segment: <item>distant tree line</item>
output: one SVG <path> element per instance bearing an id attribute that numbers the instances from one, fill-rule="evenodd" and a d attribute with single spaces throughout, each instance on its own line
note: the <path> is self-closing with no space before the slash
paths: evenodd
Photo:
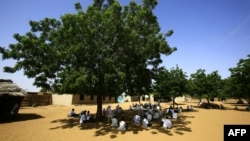
<path id="1" fill-rule="evenodd" d="M 250 55 L 248 55 L 246 59 L 240 59 L 235 68 L 229 68 L 231 75 L 223 80 L 218 73 L 218 71 L 214 71 L 206 75 L 205 69 L 199 69 L 194 73 L 191 74 L 189 78 L 178 66 L 169 70 L 165 69 L 161 69 L 156 75 L 154 86 L 155 94 L 158 97 L 172 97 L 173 99 L 178 96 L 189 95 L 192 97 L 197 98 L 201 100 L 202 98 L 206 98 L 208 103 L 215 98 L 223 99 L 230 98 L 245 99 L 250 105 Z"/>

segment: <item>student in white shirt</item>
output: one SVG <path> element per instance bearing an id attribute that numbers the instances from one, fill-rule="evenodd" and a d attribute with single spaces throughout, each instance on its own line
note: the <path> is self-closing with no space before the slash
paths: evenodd
<path id="1" fill-rule="evenodd" d="M 77 117 L 79 115 L 75 113 L 75 109 L 74 108 L 69 112 L 68 116 L 71 117 Z"/>
<path id="2" fill-rule="evenodd" d="M 118 130 L 125 131 L 127 129 L 127 125 L 123 118 L 121 118 L 121 122 L 120 120 Z"/>
<path id="3" fill-rule="evenodd" d="M 150 122 L 148 121 L 147 116 L 144 116 L 142 123 L 143 128 L 148 128 L 146 127 L 151 126 Z"/>
<path id="4" fill-rule="evenodd" d="M 86 111 L 85 111 L 81 114 L 80 118 L 80 122 L 79 120 L 80 124 L 81 124 L 85 122 L 87 118 L 86 113 Z"/>
<path id="5" fill-rule="evenodd" d="M 114 127 L 118 127 L 118 121 L 116 116 L 113 116 L 111 120 L 111 126 Z"/>
<path id="6" fill-rule="evenodd" d="M 140 124 L 141 119 L 139 115 L 137 114 L 136 114 L 133 119 L 134 124 Z"/>
<path id="7" fill-rule="evenodd" d="M 162 123 L 164 128 L 172 128 L 172 123 L 170 119 L 166 116 L 166 117 L 162 119 Z"/>

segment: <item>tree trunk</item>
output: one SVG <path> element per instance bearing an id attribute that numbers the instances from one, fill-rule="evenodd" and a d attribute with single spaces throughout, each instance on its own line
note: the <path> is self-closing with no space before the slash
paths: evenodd
<path id="1" fill-rule="evenodd" d="M 98 94 L 97 99 L 97 109 L 96 116 L 96 120 L 101 121 L 103 117 L 102 116 L 102 95 L 100 94 Z"/>
<path id="2" fill-rule="evenodd" d="M 141 96 L 140 94 L 138 100 L 140 101 L 138 101 L 140 105 L 141 103 Z"/>
<path id="3" fill-rule="evenodd" d="M 173 95 L 173 101 L 172 99 L 173 104 L 173 108 L 175 108 L 175 97 Z"/>
<path id="4" fill-rule="evenodd" d="M 209 98 L 205 98 L 207 99 L 207 103 L 211 103 L 210 102 Z"/>

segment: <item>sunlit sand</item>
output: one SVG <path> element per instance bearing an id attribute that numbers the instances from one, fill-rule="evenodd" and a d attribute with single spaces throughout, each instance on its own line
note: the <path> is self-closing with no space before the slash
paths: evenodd
<path id="1" fill-rule="evenodd" d="M 146 129 L 143 128 L 139 125 L 135 125 L 131 124 L 133 112 L 129 110 L 129 106 L 133 103 L 128 102 L 120 104 L 124 111 L 122 116 L 124 117 L 129 126 L 127 131 L 123 132 L 116 129 L 104 120 L 104 122 L 87 123 L 82 125 L 79 124 L 78 118 L 67 117 L 68 112 L 73 108 L 78 112 L 85 110 L 90 110 L 90 113 L 95 113 L 96 109 L 96 105 L 79 105 L 65 106 L 55 105 L 32 107 L 23 107 L 20 109 L 18 117 L 13 121 L 9 122 L 0 123 L 0 140 L 3 141 L 78 141 L 106 141 L 110 140 L 121 141 L 138 141 L 142 140 L 147 141 L 153 140 L 158 141 L 203 141 L 223 141 L 223 128 L 224 124 L 250 124 L 250 113 L 244 110 L 247 105 L 239 106 L 239 110 L 234 110 L 235 100 L 230 100 L 225 103 L 221 103 L 225 106 L 226 110 L 212 109 L 205 109 L 197 108 L 197 103 L 193 101 L 185 103 L 180 103 L 183 108 L 186 109 L 187 105 L 194 105 L 195 111 L 189 112 L 183 112 L 178 115 L 178 119 L 171 119 L 173 123 L 173 129 L 166 129 L 162 128 L 158 121 L 153 121 L 153 126 Z M 166 108 L 172 103 L 160 103 L 164 110 Z M 114 109 L 117 103 L 113 104 L 110 104 Z M 103 104 L 104 109 L 108 104 Z"/>

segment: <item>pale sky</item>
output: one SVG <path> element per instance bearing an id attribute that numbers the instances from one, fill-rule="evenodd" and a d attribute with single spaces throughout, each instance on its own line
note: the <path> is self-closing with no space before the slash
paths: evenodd
<path id="1" fill-rule="evenodd" d="M 188 76 L 192 73 L 194 73 L 199 69 L 205 69 L 207 74 L 216 71 L 224 78 L 230 76 L 229 68 L 235 67 L 239 60 L 239 59 L 246 58 L 249 53 L 250 55 L 250 0 L 158 0 L 158 4 L 155 9 L 154 12 L 158 19 L 162 32 L 165 32 L 171 29 L 174 30 L 174 34 L 170 38 L 166 39 L 170 46 L 177 47 L 178 50 L 171 55 L 163 57 L 163 61 L 162 65 L 169 69 L 175 67 L 177 64 Z M 29 31 L 30 31 L 29 20 L 39 21 L 46 17 L 59 19 L 61 15 L 69 12 L 75 14 L 74 3 L 79 1 L 84 9 L 94 0 L 2 0 L 0 3 L 0 16 L 1 20 L 0 25 L 0 45 L 7 48 L 9 44 L 16 43 L 13 36 L 16 32 L 22 35 Z M 20 71 L 13 74 L 3 72 L 3 66 L 13 66 L 16 62 L 13 60 L 7 60 L 3 61 L 1 58 L 0 65 L 0 79 L 11 79 L 23 89 L 30 91 L 39 91 L 40 89 L 32 85 L 34 79 L 29 79 Z M 123 4 L 127 3 L 131 0 L 118 0 Z M 140 0 L 135 1 L 140 2 Z"/>

